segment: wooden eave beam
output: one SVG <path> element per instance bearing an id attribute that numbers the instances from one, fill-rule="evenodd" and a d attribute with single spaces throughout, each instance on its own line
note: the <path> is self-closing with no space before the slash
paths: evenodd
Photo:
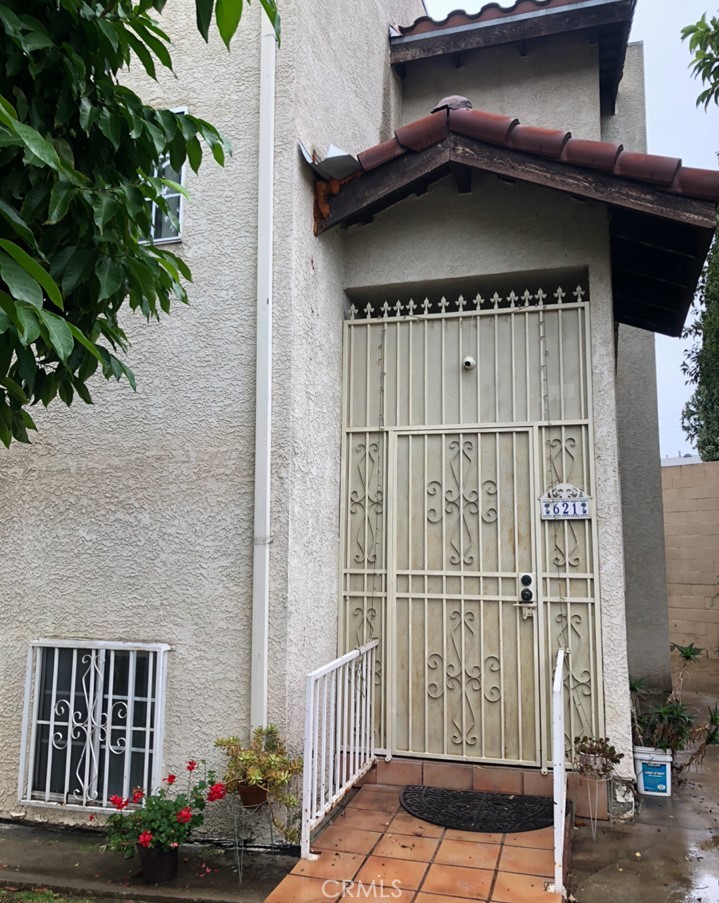
<path id="1" fill-rule="evenodd" d="M 450 144 L 448 138 L 420 154 L 407 154 L 364 174 L 341 187 L 337 194 L 328 198 L 329 215 L 317 222 L 316 233 L 320 234 L 337 225 L 359 222 L 368 215 L 390 206 L 440 177 L 449 170 L 450 158 Z"/>
<path id="2" fill-rule="evenodd" d="M 390 44 L 390 62 L 392 66 L 402 65 L 408 62 L 526 40 L 626 23 L 631 20 L 632 0 L 621 3 L 610 3 L 597 7 L 574 9 L 561 9 L 545 13 L 529 15 L 523 18 L 508 17 L 508 21 L 498 20 L 475 23 L 416 36 L 393 38 Z"/>
<path id="3" fill-rule="evenodd" d="M 711 202 L 670 194 L 654 187 L 607 174 L 504 148 L 498 148 L 451 135 L 449 139 L 451 146 L 451 160 L 482 171 L 504 176 L 625 209 L 712 231 L 716 229 L 716 205 Z"/>
<path id="4" fill-rule="evenodd" d="M 317 222 L 317 235 L 340 224 L 350 225 L 384 209 L 413 193 L 416 189 L 440 178 L 457 165 L 554 190 L 577 197 L 603 203 L 623 211 L 682 224 L 702 231 L 697 244 L 708 246 L 716 226 L 716 205 L 711 202 L 670 194 L 650 186 L 529 154 L 492 146 L 451 134 L 448 138 L 420 153 L 407 153 L 342 185 L 337 193 L 327 198 L 329 215 Z"/>

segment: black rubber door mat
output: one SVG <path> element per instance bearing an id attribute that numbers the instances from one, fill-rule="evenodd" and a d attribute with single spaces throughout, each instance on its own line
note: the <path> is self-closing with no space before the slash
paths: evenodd
<path id="1" fill-rule="evenodd" d="M 554 806 L 552 798 L 469 791 L 461 791 L 419 786 L 407 786 L 401 791 L 400 802 L 405 810 L 421 820 L 450 829 L 486 833 L 516 833 L 532 831 L 552 826 Z"/>

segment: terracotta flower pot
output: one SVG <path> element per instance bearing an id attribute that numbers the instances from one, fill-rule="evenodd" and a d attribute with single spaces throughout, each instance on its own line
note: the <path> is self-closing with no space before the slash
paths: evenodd
<path id="1" fill-rule="evenodd" d="M 255 808 L 265 803 L 269 792 L 264 787 L 257 785 L 237 785 L 236 791 L 240 797 L 242 804 L 245 808 Z"/>
<path id="2" fill-rule="evenodd" d="M 173 880 L 177 876 L 178 866 L 178 856 L 179 848 L 174 848 L 170 850 L 164 850 L 160 848 L 148 848 L 138 844 L 138 848 L 142 870 L 143 877 L 149 883 L 159 884 Z"/>

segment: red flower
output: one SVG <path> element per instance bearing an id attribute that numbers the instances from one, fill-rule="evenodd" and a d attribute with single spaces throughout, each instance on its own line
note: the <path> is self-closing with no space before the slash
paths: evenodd
<path id="1" fill-rule="evenodd" d="M 88 818 L 88 819 L 90 822 L 94 821 L 95 816 L 94 814 L 90 814 Z"/>
<path id="2" fill-rule="evenodd" d="M 143 831 L 139 836 L 138 843 L 142 846 L 146 848 L 150 848 L 153 838 L 152 832 L 147 831 Z"/>
<path id="3" fill-rule="evenodd" d="M 189 772 L 193 771 L 197 768 L 198 764 L 195 760 L 189 760 L 186 767 Z"/>
<path id="4" fill-rule="evenodd" d="M 223 799 L 226 795 L 226 786 L 222 783 L 219 782 L 212 785 L 209 790 L 206 801 L 211 802 Z"/>
<path id="5" fill-rule="evenodd" d="M 176 780 L 176 775 L 171 773 L 167 775 L 166 779 L 165 779 L 168 784 L 168 785 L 172 785 Z"/>
<path id="6" fill-rule="evenodd" d="M 129 799 L 123 799 L 123 797 L 118 795 L 114 795 L 110 797 L 110 802 L 116 809 L 121 810 L 125 809 L 129 803 Z"/>
<path id="7" fill-rule="evenodd" d="M 186 824 L 190 821 L 192 817 L 192 813 L 190 808 L 186 806 L 182 809 L 176 813 L 176 820 L 181 824 Z"/>
<path id="8" fill-rule="evenodd" d="M 171 842 L 170 845 L 171 848 L 176 848 L 179 846 L 178 842 Z"/>
<path id="9" fill-rule="evenodd" d="M 144 797 L 144 791 L 141 787 L 137 787 L 133 790 L 132 801 L 135 804 L 141 803 Z"/>

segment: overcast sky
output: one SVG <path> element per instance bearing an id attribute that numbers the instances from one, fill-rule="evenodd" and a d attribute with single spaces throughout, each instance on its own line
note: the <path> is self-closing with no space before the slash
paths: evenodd
<path id="1" fill-rule="evenodd" d="M 708 113 L 696 108 L 695 101 L 700 89 L 688 71 L 689 53 L 686 45 L 681 42 L 680 33 L 683 26 L 698 20 L 705 11 L 712 15 L 719 9 L 719 0 L 638 0 L 631 40 L 645 42 L 649 152 L 681 157 L 687 165 L 712 168 L 717 166 L 716 154 L 719 149 L 719 108 L 715 107 Z M 660 436 L 662 456 L 672 456 L 692 450 L 681 429 L 681 410 L 691 391 L 685 384 L 680 368 L 682 357 L 682 340 L 657 337 L 657 346 Z M 436 19 L 442 18 L 450 11 L 462 6 L 461 0 L 426 0 L 429 13 Z M 479 0 L 467 0 L 466 10 L 473 13 L 485 4 Z M 512 6 L 512 1 L 501 0 L 501 6 Z"/>

